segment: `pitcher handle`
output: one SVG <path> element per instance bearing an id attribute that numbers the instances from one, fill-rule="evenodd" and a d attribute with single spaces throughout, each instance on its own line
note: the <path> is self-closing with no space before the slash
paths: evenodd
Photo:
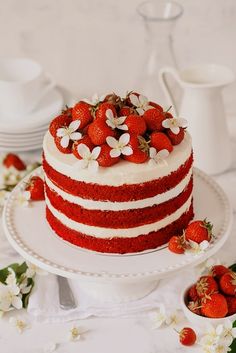
<path id="1" fill-rule="evenodd" d="M 179 75 L 177 70 L 171 67 L 163 67 L 159 72 L 159 78 L 160 84 L 163 90 L 167 100 L 168 104 L 169 104 L 172 106 L 174 115 L 177 116 L 178 116 L 178 112 L 177 105 L 172 92 L 171 91 L 166 79 L 166 74 L 171 74 L 178 83 L 180 84 L 180 82 Z"/>

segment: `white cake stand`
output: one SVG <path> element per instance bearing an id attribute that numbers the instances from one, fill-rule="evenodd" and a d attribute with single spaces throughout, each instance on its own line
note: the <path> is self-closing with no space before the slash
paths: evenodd
<path id="1" fill-rule="evenodd" d="M 228 200 L 224 192 L 214 180 L 198 169 L 194 169 L 194 204 L 195 218 L 200 219 L 208 218 L 214 225 L 214 239 L 207 251 L 197 256 L 172 254 L 165 246 L 154 251 L 127 255 L 104 255 L 76 247 L 62 240 L 53 233 L 45 219 L 45 202 L 34 202 L 31 207 L 26 208 L 21 206 L 16 202 L 23 183 L 32 175 L 42 175 L 41 167 L 29 175 L 13 190 L 4 209 L 3 220 L 4 229 L 9 242 L 25 259 L 52 273 L 69 278 L 79 279 L 82 287 L 93 295 L 100 298 L 104 301 L 110 301 L 117 302 L 133 300 L 144 296 L 156 287 L 159 279 L 170 275 L 201 263 L 220 249 L 226 240 L 230 232 L 232 220 L 232 211 Z"/>

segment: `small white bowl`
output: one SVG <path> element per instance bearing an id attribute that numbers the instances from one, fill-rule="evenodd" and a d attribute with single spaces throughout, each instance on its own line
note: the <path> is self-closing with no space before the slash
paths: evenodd
<path id="1" fill-rule="evenodd" d="M 181 306 L 184 313 L 189 322 L 190 322 L 202 328 L 205 328 L 207 324 L 211 324 L 215 326 L 220 325 L 218 324 L 223 324 L 228 320 L 232 321 L 233 323 L 236 319 L 236 314 L 231 315 L 223 318 L 210 318 L 198 315 L 194 313 L 188 308 L 186 304 L 187 302 L 187 295 L 189 290 L 193 284 L 186 288 L 185 288 L 181 294 Z"/>

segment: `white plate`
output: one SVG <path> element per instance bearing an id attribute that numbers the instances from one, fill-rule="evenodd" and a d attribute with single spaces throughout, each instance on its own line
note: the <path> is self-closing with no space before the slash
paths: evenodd
<path id="1" fill-rule="evenodd" d="M 42 143 L 37 143 L 39 144 L 34 144 L 26 146 L 9 146 L 11 147 L 0 146 L 0 152 L 8 152 L 6 153 L 15 152 L 26 152 L 31 151 L 38 150 L 42 149 Z"/>
<path id="2" fill-rule="evenodd" d="M 38 106 L 34 111 L 27 115 L 23 117 L 19 117 L 19 119 L 7 118 L 0 114 L 0 130 L 2 133 L 5 132 L 9 134 L 17 133 L 24 133 L 36 131 L 41 131 L 41 129 L 45 127 L 45 125 L 51 121 L 51 119 L 61 112 L 63 105 L 63 97 L 60 91 L 56 89 L 53 89 L 44 97 Z"/>
<path id="3" fill-rule="evenodd" d="M 0 133 L 0 139 L 3 140 L 17 140 L 15 139 L 21 140 L 27 138 L 32 138 L 40 136 L 44 134 L 48 129 L 49 125 L 45 125 L 42 129 L 38 131 L 34 131 L 26 133 L 9 134 L 5 133 Z"/>
<path id="4" fill-rule="evenodd" d="M 0 146 L 5 147 L 9 147 L 26 146 L 37 145 L 41 143 L 42 145 L 43 141 L 44 135 L 42 135 L 36 138 L 30 139 L 18 140 L 11 140 L 6 142 L 4 141 L 0 138 Z"/>
<path id="5" fill-rule="evenodd" d="M 205 253 L 198 256 L 178 255 L 172 253 L 166 248 L 148 252 L 130 255 L 104 255 L 69 245 L 69 243 L 63 241 L 58 237 L 54 235 L 46 221 L 45 214 L 45 202 L 35 202 L 30 208 L 21 208 L 15 201 L 22 184 L 30 177 L 28 176 L 15 188 L 9 198 L 5 207 L 3 216 L 4 226 L 8 240 L 19 253 L 28 260 L 51 272 L 68 277 L 82 277 L 119 280 L 141 278 L 148 277 L 159 278 L 180 270 L 189 266 L 195 265 L 201 262 L 217 251 L 227 239 L 230 230 L 232 219 L 232 211 L 228 200 L 225 194 L 218 184 L 210 177 L 198 169 L 194 169 L 194 202 L 195 218 L 200 219 L 208 218 L 214 225 L 214 239 Z M 35 171 L 31 174 L 42 175 L 42 168 Z"/>

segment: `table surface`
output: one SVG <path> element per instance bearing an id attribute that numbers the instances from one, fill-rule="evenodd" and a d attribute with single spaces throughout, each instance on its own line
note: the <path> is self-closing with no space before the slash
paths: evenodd
<path id="1" fill-rule="evenodd" d="M 72 326 L 71 322 L 56 324 L 37 323 L 23 310 L 20 312 L 12 312 L 5 316 L 0 321 L 0 340 L 1 352 L 8 353 L 34 353 L 45 352 L 44 348 L 51 342 L 58 343 L 56 352 L 61 353 L 69 353 L 79 352 L 84 353 L 111 352 L 116 353 L 125 352 L 148 353 L 183 352 L 188 350 L 179 344 L 177 334 L 173 329 L 167 328 L 162 328 L 158 330 L 152 330 L 150 320 L 147 316 L 131 318 L 117 318 L 113 319 L 103 318 L 92 318 L 78 321 L 76 324 L 87 332 L 83 335 L 83 339 L 76 342 L 69 342 L 67 338 L 69 330 Z M 232 193 L 232 188 L 236 181 L 236 153 L 233 153 L 235 161 L 233 161 L 232 170 L 215 178 L 222 186 L 230 198 L 234 208 L 234 219 L 232 232 L 229 238 L 221 250 L 215 257 L 229 264 L 235 261 L 235 247 L 236 241 L 234 236 L 236 229 L 236 198 Z M 9 264 L 14 258 L 14 251 L 9 248 L 4 236 L 2 227 L 0 225 L 0 263 L 5 263 L 9 260 Z M 19 334 L 16 330 L 9 322 L 9 316 L 23 316 L 30 324 L 30 328 L 25 330 L 23 334 Z M 236 136 L 236 126 L 233 119 L 229 120 L 232 136 Z M 191 352 L 201 352 L 200 346 L 191 347 Z M 38 153 L 31 153 L 26 156 L 29 158 L 35 158 Z M 233 140 L 233 149 L 236 150 L 236 145 Z M 183 327 L 186 323 L 189 327 L 189 323 L 183 321 L 182 325 Z"/>

